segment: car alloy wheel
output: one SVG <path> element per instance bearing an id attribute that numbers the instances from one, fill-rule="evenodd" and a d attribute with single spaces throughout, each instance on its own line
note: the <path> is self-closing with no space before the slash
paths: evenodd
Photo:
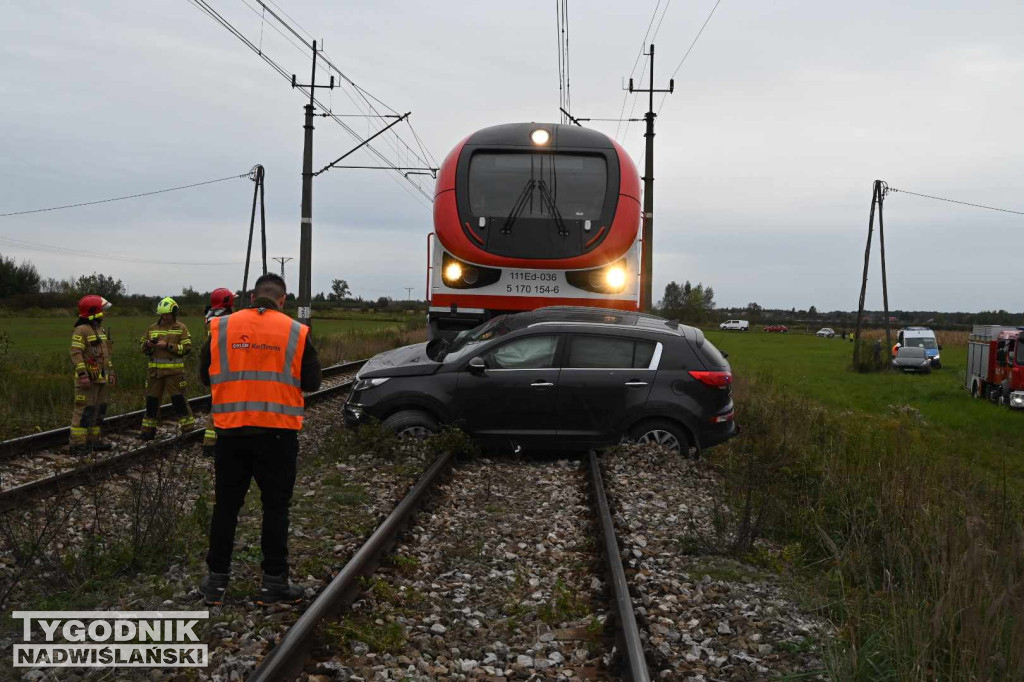
<path id="1" fill-rule="evenodd" d="M 395 433 L 396 437 L 400 438 L 421 439 L 425 439 L 431 436 L 432 432 L 424 426 L 417 426 L 409 426 L 400 430 Z"/>
<path id="2" fill-rule="evenodd" d="M 659 429 L 653 429 L 640 435 L 636 442 L 639 444 L 654 444 L 668 449 L 673 452 L 680 453 L 680 444 L 676 436 L 667 431 Z"/>

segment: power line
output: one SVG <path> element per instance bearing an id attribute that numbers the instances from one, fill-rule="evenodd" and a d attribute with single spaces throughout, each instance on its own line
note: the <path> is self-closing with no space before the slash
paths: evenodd
<path id="1" fill-rule="evenodd" d="M 995 207 L 968 202 L 952 199 L 923 194 L 889 187 L 888 190 L 893 193 L 898 192 L 915 196 L 951 203 L 1001 212 L 1019 215 L 1024 215 L 1024 211 L 1020 211 Z"/>
<path id="2" fill-rule="evenodd" d="M 123 254 L 98 253 L 21 240 L 4 237 L 0 237 L 0 244 L 5 244 L 26 250 L 62 255 L 73 255 L 80 258 L 85 257 L 98 259 L 147 264 L 183 266 L 220 266 L 241 264 L 243 261 L 219 262 L 169 261 L 139 257 Z"/>
<path id="3" fill-rule="evenodd" d="M 210 6 L 206 0 L 188 0 L 194 5 L 213 19 L 269 65 L 284 79 L 291 83 L 291 74 L 246 37 L 218 12 Z M 369 103 L 368 96 L 390 109 L 378 99 L 357 85 L 322 54 L 321 59 L 358 93 L 367 103 L 371 111 L 376 112 L 375 108 Z M 337 115 L 333 114 L 323 102 L 314 97 L 313 102 L 324 111 L 328 112 L 331 118 L 355 139 L 360 140 L 364 138 Z M 312 46 L 277 14 L 263 3 L 256 0 L 275 19 L 286 28 L 305 45 Z M 366 149 L 383 163 L 397 168 L 398 166 L 372 145 L 367 145 Z M 417 199 L 403 182 L 393 175 L 388 176 L 419 203 L 429 210 L 430 204 Z M 403 178 L 424 198 L 429 202 L 433 199 L 419 184 L 408 177 Z M 308 97 L 309 91 L 302 87 L 295 88 Z M 292 45 L 299 49 L 293 42 L 289 40 Z M 424 165 L 431 165 L 425 161 Z M 345 91 L 351 100 L 351 96 Z"/>
<path id="4" fill-rule="evenodd" d="M 28 210 L 4 213 L 0 214 L 0 217 L 6 217 L 39 213 L 107 203 L 143 197 L 218 183 L 230 180 L 250 177 L 250 172 L 247 173 L 175 187 L 135 194 L 99 200 Z"/>
<path id="5" fill-rule="evenodd" d="M 657 25 L 650 39 L 651 43 L 654 43 L 671 3 L 671 0 L 667 0 Z M 626 121 L 626 125 L 623 131 L 623 142 L 625 140 L 633 118 L 638 100 L 635 96 Z M 645 58 L 641 73 L 647 69 L 649 56 L 645 54 Z"/>
<path id="6" fill-rule="evenodd" d="M 640 60 L 644 53 L 644 49 L 647 43 L 647 39 L 652 27 L 662 0 L 657 0 L 656 6 L 653 12 L 644 36 L 641 42 L 641 46 L 630 72 L 629 77 L 633 77 Z M 628 90 L 624 96 L 619 118 L 621 119 L 625 118 L 625 110 L 629 95 Z M 620 126 L 616 127 L 615 139 L 618 140 Z"/>

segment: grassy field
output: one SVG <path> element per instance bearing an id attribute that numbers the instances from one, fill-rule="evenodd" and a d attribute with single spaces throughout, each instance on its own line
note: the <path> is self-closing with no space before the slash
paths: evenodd
<path id="1" fill-rule="evenodd" d="M 944 452 L 976 461 L 991 469 L 1001 470 L 1005 464 L 1009 472 L 1024 478 L 1024 461 L 1020 449 L 1024 414 L 999 407 L 985 401 L 972 399 L 962 387 L 966 360 L 966 346 L 942 339 L 942 368 L 927 375 L 881 372 L 860 374 L 850 370 L 853 343 L 838 338 L 825 339 L 803 334 L 769 334 L 761 332 L 740 333 L 709 330 L 705 333 L 720 349 L 729 353 L 729 360 L 737 374 L 752 377 L 765 376 L 787 393 L 808 398 L 831 409 L 848 412 L 854 420 L 858 414 L 893 416 L 903 413 L 916 417 L 922 427 L 947 443 Z"/>
<path id="2" fill-rule="evenodd" d="M 74 319 L 54 317 L 32 318 L 0 318 L 0 439 L 67 425 L 71 413 L 73 376 L 68 351 Z M 324 365 L 368 357 L 380 351 L 424 339 L 425 319 L 422 313 L 368 313 L 352 312 L 314 320 L 314 341 Z M 143 408 L 147 358 L 138 350 L 138 341 L 156 316 L 118 316 L 112 313 L 105 323 L 113 342 L 114 362 L 119 384 L 109 392 L 109 414 Z M 186 360 L 187 393 L 191 396 L 205 394 L 208 390 L 198 382 L 196 367 L 200 347 L 205 341 L 205 327 L 202 317 L 182 317 L 193 336 L 195 350 Z"/>

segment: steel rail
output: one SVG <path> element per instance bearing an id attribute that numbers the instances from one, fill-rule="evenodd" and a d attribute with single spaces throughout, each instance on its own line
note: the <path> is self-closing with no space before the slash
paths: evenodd
<path id="1" fill-rule="evenodd" d="M 206 427 L 201 427 L 173 437 L 151 442 L 137 448 L 53 475 L 40 478 L 0 492 L 0 513 L 22 506 L 35 499 L 50 497 L 107 477 L 173 448 L 201 441 Z M 348 390 L 355 380 L 324 388 L 305 395 L 306 405 L 311 404 Z"/>
<path id="2" fill-rule="evenodd" d="M 612 589 L 618 626 L 617 630 L 626 656 L 627 670 L 626 678 L 635 682 L 649 682 L 651 678 L 648 670 L 638 627 L 614 529 L 614 523 L 604 486 L 596 451 L 591 450 L 588 455 L 590 476 L 597 508 L 600 529 L 603 537 L 610 585 Z"/>
<path id="3" fill-rule="evenodd" d="M 7 461 L 15 458 L 27 451 L 38 450 L 57 445 L 67 444 L 70 433 L 70 427 L 59 428 L 14 438 L 0 442 L 0 461 Z M 124 413 L 105 418 L 104 427 L 114 432 L 136 424 L 146 414 L 144 409 Z M 361 360 L 353 362 L 341 363 L 324 368 L 322 373 L 326 377 L 334 376 L 359 369 L 367 360 Z M 212 396 L 207 394 L 192 398 L 188 402 L 193 409 L 207 411 Z M 162 411 L 172 410 L 173 406 L 169 403 L 160 407 Z"/>
<path id="4" fill-rule="evenodd" d="M 371 536 L 283 636 L 248 679 L 248 682 L 278 682 L 295 679 L 301 674 L 311 648 L 318 626 L 326 619 L 336 616 L 354 597 L 358 590 L 358 579 L 374 570 L 382 554 L 390 548 L 407 521 L 416 510 L 426 494 L 449 467 L 452 457 L 450 451 L 439 456 Z"/>

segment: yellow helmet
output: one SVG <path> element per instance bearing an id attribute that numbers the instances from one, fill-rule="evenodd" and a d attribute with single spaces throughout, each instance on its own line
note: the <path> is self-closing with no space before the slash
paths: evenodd
<path id="1" fill-rule="evenodd" d="M 159 303 L 157 307 L 157 313 L 161 315 L 166 314 L 176 314 L 178 311 L 178 304 L 170 297 L 164 297 Z"/>

